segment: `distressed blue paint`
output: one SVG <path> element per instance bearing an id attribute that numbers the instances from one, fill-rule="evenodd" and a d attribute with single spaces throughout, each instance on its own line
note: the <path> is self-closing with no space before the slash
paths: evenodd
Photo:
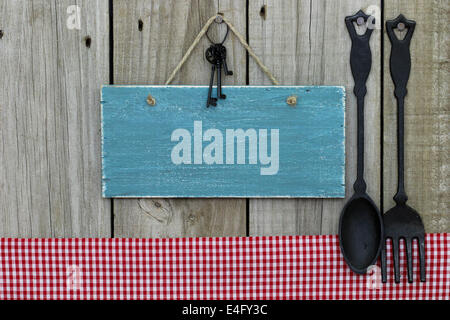
<path id="1" fill-rule="evenodd" d="M 345 93 L 343 87 L 321 86 L 304 87 L 300 86 L 250 86 L 242 87 L 228 86 L 223 89 L 228 99 L 218 101 L 218 107 L 205 108 L 207 87 L 181 86 L 106 86 L 102 88 L 102 119 L 103 197 L 301 197 L 340 198 L 345 196 L 345 164 L 344 109 Z M 218 128 L 224 133 L 224 142 L 226 129 L 279 129 L 279 174 L 268 176 L 260 176 L 260 165 L 205 165 L 174 165 L 171 160 L 171 150 L 177 143 L 171 141 L 171 133 L 178 128 L 186 128 L 193 134 L 193 123 L 198 120 L 203 121 L 203 132 L 210 128 Z M 286 104 L 286 98 L 292 95 L 298 96 L 297 107 L 291 107 Z M 151 107 L 145 102 L 149 93 L 156 99 L 156 106 Z M 204 142 L 203 147 L 209 144 Z"/>

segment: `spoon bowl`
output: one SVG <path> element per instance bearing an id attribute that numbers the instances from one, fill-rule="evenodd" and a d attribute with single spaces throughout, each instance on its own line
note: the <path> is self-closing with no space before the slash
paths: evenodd
<path id="1" fill-rule="evenodd" d="M 341 251 L 348 266 L 355 272 L 359 274 L 365 274 L 369 266 L 375 264 L 381 249 L 383 237 L 383 224 L 381 215 L 377 207 L 370 197 L 366 194 L 359 194 L 357 193 L 349 200 L 343 209 L 341 214 L 339 226 L 339 238 Z"/>

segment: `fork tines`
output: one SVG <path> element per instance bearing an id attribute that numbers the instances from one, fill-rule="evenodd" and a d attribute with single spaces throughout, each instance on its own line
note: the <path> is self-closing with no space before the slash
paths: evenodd
<path id="1" fill-rule="evenodd" d="M 421 283 L 426 281 L 425 253 L 425 242 L 424 235 L 420 235 L 416 237 L 406 238 L 405 237 L 395 238 L 387 236 L 383 244 L 381 254 L 381 262 L 382 282 L 385 283 L 387 282 L 387 269 L 386 244 L 388 239 L 391 240 L 393 256 L 394 274 L 395 282 L 400 284 L 400 240 L 404 239 L 404 242 L 406 249 L 407 266 L 408 280 L 409 284 L 413 282 L 413 256 L 412 252 L 413 244 L 413 240 L 416 239 L 418 244 L 419 256 L 420 278 Z"/>

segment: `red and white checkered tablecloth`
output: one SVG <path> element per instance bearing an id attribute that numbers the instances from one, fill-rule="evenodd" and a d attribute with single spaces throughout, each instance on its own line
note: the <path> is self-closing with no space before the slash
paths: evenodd
<path id="1" fill-rule="evenodd" d="M 417 248 L 415 248 L 415 282 L 409 285 L 406 280 L 405 255 L 402 256 L 402 284 L 394 284 L 392 277 L 392 259 L 388 256 L 390 276 L 388 284 L 381 284 L 376 266 L 369 275 L 360 276 L 351 272 L 341 257 L 337 236 L 292 236 L 158 239 L 0 239 L 0 299 L 7 299 L 450 299 L 450 234 L 428 234 L 426 238 L 427 283 L 419 283 Z"/>

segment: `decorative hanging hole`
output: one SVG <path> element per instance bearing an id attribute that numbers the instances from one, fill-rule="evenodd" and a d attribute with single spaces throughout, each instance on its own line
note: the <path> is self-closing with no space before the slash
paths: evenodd
<path id="1" fill-rule="evenodd" d="M 297 104 L 297 96 L 293 95 L 291 96 L 289 96 L 286 101 L 288 105 L 293 107 L 294 106 Z"/>
<path id="2" fill-rule="evenodd" d="M 156 104 L 156 100 L 150 93 L 147 98 L 147 101 L 148 105 L 153 106 L 157 105 Z"/>

